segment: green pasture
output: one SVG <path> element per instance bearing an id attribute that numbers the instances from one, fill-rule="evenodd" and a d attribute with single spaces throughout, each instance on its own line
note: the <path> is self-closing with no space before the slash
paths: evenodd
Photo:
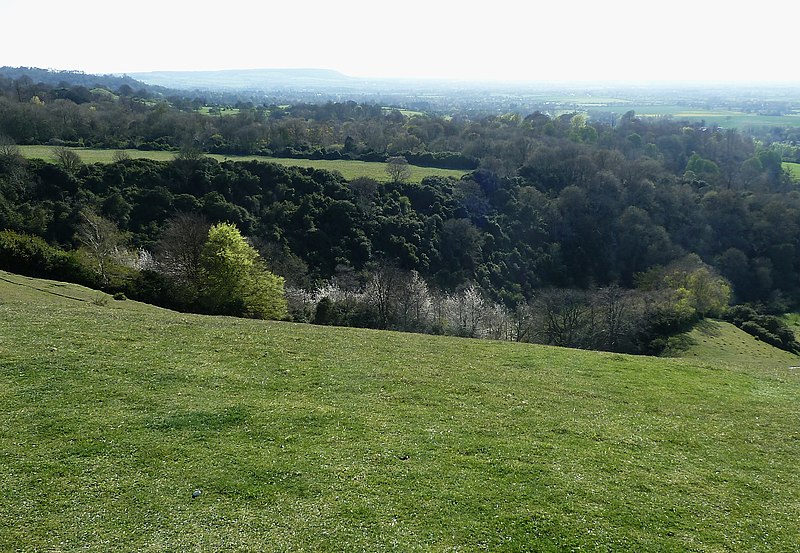
<path id="1" fill-rule="evenodd" d="M 416 110 L 405 109 L 390 107 L 382 107 L 382 110 L 386 113 L 395 111 L 399 111 L 403 115 L 406 117 L 420 116 L 424 116 L 425 112 L 420 111 Z"/>
<path id="2" fill-rule="evenodd" d="M 800 164 L 798 163 L 785 162 L 781 165 L 783 165 L 784 169 L 788 170 L 794 180 L 800 181 Z"/>
<path id="3" fill-rule="evenodd" d="M 225 107 L 215 106 L 201 106 L 197 111 L 203 115 L 218 116 L 225 116 L 236 115 L 240 113 L 240 109 L 238 108 Z"/>
<path id="4" fill-rule="evenodd" d="M 347 160 L 315 160 L 258 156 L 242 156 L 207 154 L 211 158 L 221 161 L 227 160 L 236 161 L 256 160 L 277 163 L 287 166 L 296 166 L 337 171 L 348 181 L 358 177 L 369 177 L 381 181 L 386 181 L 388 177 L 385 170 L 386 164 L 381 162 L 370 162 Z M 419 182 L 427 176 L 436 176 L 460 178 L 464 175 L 466 171 L 423 167 L 409 165 L 411 172 L 409 180 L 413 182 Z M 80 155 L 84 163 L 111 163 L 116 150 L 81 148 L 71 148 Z M 145 151 L 128 149 L 124 151 L 132 158 L 141 158 L 162 161 L 174 160 L 175 152 L 155 151 Z M 53 146 L 19 146 L 22 153 L 26 157 L 52 160 L 53 156 Z"/>
<path id="5" fill-rule="evenodd" d="M 121 300 L 77 286 L 0 273 L 0 551 L 396 551 L 400 552 L 645 551 L 796 551 L 800 529 L 800 489 L 796 467 L 800 452 L 800 373 L 779 363 L 765 367 L 756 360 L 730 359 L 714 351 L 694 359 L 657 359 L 510 343 L 182 314 Z"/>

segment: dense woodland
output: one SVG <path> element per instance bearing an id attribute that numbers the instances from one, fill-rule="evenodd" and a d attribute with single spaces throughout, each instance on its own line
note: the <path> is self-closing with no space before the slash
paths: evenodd
<path id="1" fill-rule="evenodd" d="M 800 304 L 800 192 L 780 164 L 798 155 L 789 130 L 757 138 L 736 131 L 665 119 L 642 119 L 629 111 L 611 125 L 593 122 L 580 113 L 555 117 L 541 112 L 475 118 L 430 116 L 352 102 L 280 106 L 239 105 L 235 116 L 198 113 L 201 99 L 154 98 L 127 85 L 114 89 L 39 83 L 21 78 L 0 81 L 0 229 L 44 239 L 51 248 L 86 252 L 88 243 L 80 234 L 91 214 L 102 219 L 129 255 L 126 293 L 180 309 L 202 309 L 190 271 L 176 261 L 176 252 L 197 250 L 212 223 L 229 222 L 241 231 L 274 272 L 285 278 L 291 316 L 297 320 L 485 336 L 634 352 L 658 352 L 668 346 L 669 336 L 696 318 L 721 313 L 728 302 L 753 304 L 760 311 L 781 312 Z M 419 183 L 407 182 L 400 173 L 382 183 L 362 177 L 348 182 L 337 173 L 258 162 L 217 162 L 203 152 L 272 154 L 381 161 L 401 155 L 414 164 L 464 169 L 463 179 L 428 178 Z M 63 145 L 176 150 L 171 163 L 120 158 L 112 164 L 83 165 Z M 52 161 L 23 160 L 14 144 L 53 144 Z M 7 238 L 0 261 L 11 270 L 25 267 Z M 201 228 L 198 247 L 176 242 Z"/>

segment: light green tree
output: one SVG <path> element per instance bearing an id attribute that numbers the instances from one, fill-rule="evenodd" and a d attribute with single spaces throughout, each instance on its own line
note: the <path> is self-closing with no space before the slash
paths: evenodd
<path id="1" fill-rule="evenodd" d="M 678 299 L 678 304 L 696 313 L 700 318 L 721 316 L 727 308 L 731 298 L 731 285 L 724 277 L 720 276 L 709 266 L 702 262 L 696 254 L 691 254 L 674 263 L 664 271 L 663 282 L 666 287 L 674 290 Z"/>
<path id="2" fill-rule="evenodd" d="M 203 247 L 200 258 L 203 286 L 203 296 L 209 310 L 214 313 L 240 315 L 254 318 L 275 319 L 285 318 L 287 311 L 287 305 L 284 293 L 284 279 L 270 272 L 257 252 L 245 239 L 234 225 L 227 223 L 219 223 L 210 228 L 207 240 Z"/>
<path id="3" fill-rule="evenodd" d="M 692 305 L 701 317 L 711 316 L 718 317 L 722 315 L 727 308 L 731 297 L 731 288 L 728 282 L 722 277 L 714 273 L 707 267 L 701 267 L 688 275 L 687 280 L 688 289 L 691 295 Z"/>

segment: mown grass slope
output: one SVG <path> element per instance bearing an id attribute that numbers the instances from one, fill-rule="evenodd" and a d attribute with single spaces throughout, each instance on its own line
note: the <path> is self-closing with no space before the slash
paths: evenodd
<path id="1" fill-rule="evenodd" d="M 636 357 L 496 342 L 187 315 L 109 299 L 80 287 L 0 274 L 0 550 L 51 551 L 94 550 L 387 551 L 792 551 L 800 534 L 800 493 L 795 462 L 800 458 L 799 375 L 791 369 Z"/>
<path id="2" fill-rule="evenodd" d="M 234 161 L 243 161 L 256 160 L 290 166 L 307 167 L 317 169 L 322 169 L 339 172 L 345 179 L 350 180 L 360 177 L 366 177 L 373 178 L 379 181 L 387 181 L 386 164 L 381 162 L 370 162 L 350 160 L 316 160 L 292 158 L 284 158 L 260 156 L 245 156 L 210 154 L 206 155 L 219 161 L 229 160 Z M 421 182 L 424 177 L 435 176 L 460 178 L 468 171 L 423 167 L 409 164 L 410 173 L 409 182 Z M 79 155 L 84 163 L 112 163 L 116 150 L 83 148 L 70 148 Z M 149 159 L 159 161 L 169 161 L 175 158 L 175 152 L 159 151 L 147 151 L 128 149 L 124 151 L 133 159 Z M 19 146 L 21 153 L 28 158 L 53 160 L 53 146 L 34 146 Z"/>

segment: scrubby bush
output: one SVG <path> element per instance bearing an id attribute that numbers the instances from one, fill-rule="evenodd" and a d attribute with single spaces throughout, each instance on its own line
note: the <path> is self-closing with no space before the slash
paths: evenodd
<path id="1" fill-rule="evenodd" d="M 67 253 L 49 245 L 46 241 L 38 237 L 7 230 L 0 232 L 0 267 L 9 271 L 39 277 L 50 277 L 56 268 L 65 263 L 68 257 Z"/>
<path id="2" fill-rule="evenodd" d="M 93 272 L 83 260 L 73 252 L 67 252 L 51 245 L 41 238 L 9 230 L 0 231 L 0 268 L 12 272 L 29 276 L 69 281 L 90 286 L 97 286 L 97 280 Z"/>
<path id="3" fill-rule="evenodd" d="M 750 305 L 739 305 L 729 308 L 725 318 L 743 331 L 766 343 L 790 352 L 800 353 L 800 346 L 793 331 L 778 317 L 761 313 Z"/>

